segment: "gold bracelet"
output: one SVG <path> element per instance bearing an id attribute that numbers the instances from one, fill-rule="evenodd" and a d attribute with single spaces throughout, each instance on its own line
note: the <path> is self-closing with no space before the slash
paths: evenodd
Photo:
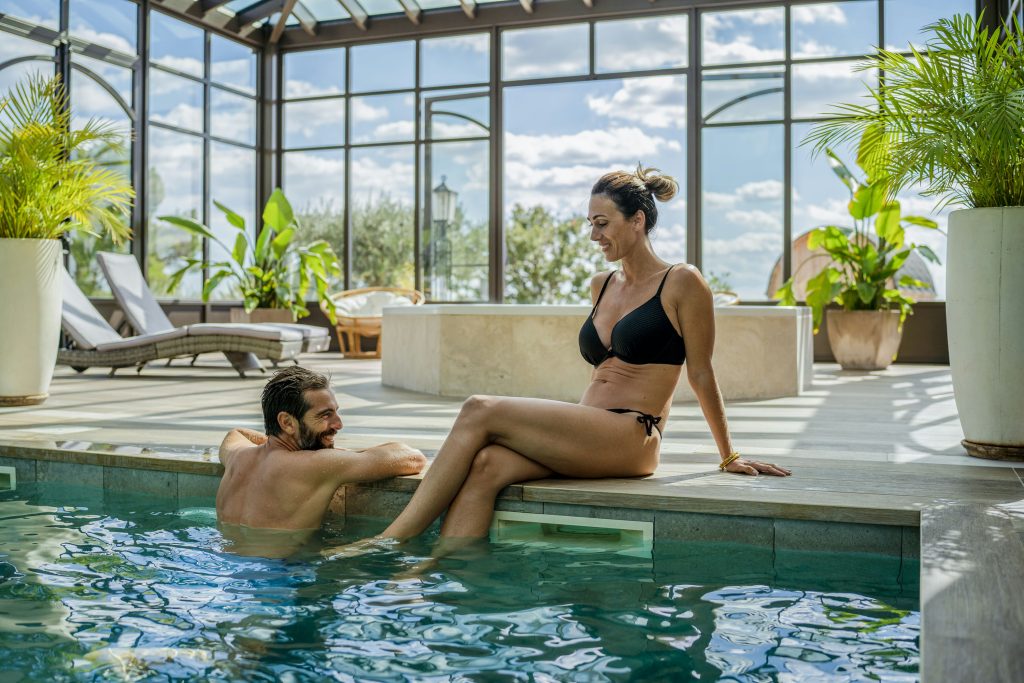
<path id="1" fill-rule="evenodd" d="M 719 470 L 725 472 L 729 464 L 736 460 L 740 458 L 740 454 L 738 451 L 734 451 L 725 459 L 719 464 Z"/>

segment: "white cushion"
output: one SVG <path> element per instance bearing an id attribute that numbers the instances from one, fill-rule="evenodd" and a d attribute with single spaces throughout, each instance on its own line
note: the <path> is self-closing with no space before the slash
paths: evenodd
<path id="1" fill-rule="evenodd" d="M 383 308 L 387 306 L 409 306 L 414 304 L 409 297 L 394 292 L 384 291 L 375 291 L 367 293 L 339 299 L 335 301 L 337 312 L 350 317 L 377 317 L 382 315 Z"/>
<path id="2" fill-rule="evenodd" d="M 98 344 L 95 349 L 101 352 L 145 346 L 158 342 L 171 340 L 176 338 L 185 337 L 187 334 L 187 328 L 175 328 L 173 329 L 146 335 L 141 335 L 125 338 L 115 341 Z"/>
<path id="3" fill-rule="evenodd" d="M 280 327 L 284 329 L 298 332 L 303 335 L 303 339 L 316 339 L 329 337 L 329 330 L 325 328 L 311 325 L 292 323 L 262 323 L 260 324 L 276 327 Z"/>
<path id="4" fill-rule="evenodd" d="M 188 336 L 238 336 L 279 341 L 302 341 L 303 333 L 281 327 L 260 324 L 206 323 L 199 323 L 187 326 Z"/>
<path id="5" fill-rule="evenodd" d="M 122 337 L 112 328 L 81 290 L 66 269 L 63 270 L 62 288 L 63 293 L 62 312 L 62 325 L 74 340 L 77 346 L 82 349 L 93 349 L 104 343 L 121 341 Z"/>

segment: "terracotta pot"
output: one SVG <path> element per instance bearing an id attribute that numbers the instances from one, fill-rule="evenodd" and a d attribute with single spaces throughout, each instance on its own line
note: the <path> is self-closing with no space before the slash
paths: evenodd
<path id="1" fill-rule="evenodd" d="M 1024 330 L 1024 206 L 960 210 L 950 213 L 947 266 L 947 327 L 951 371 L 955 401 L 965 438 L 962 444 L 970 455 L 991 459 L 1024 460 Z"/>
<path id="2" fill-rule="evenodd" d="M 47 397 L 56 361 L 59 342 L 62 300 L 61 279 L 61 244 L 57 239 L 6 239 L 0 239 L 0 372 L 0 406 L 41 404 Z"/>
<path id="3" fill-rule="evenodd" d="M 266 308 L 256 308 L 251 313 L 247 313 L 244 308 L 232 308 L 230 311 L 230 322 L 235 323 L 294 323 L 295 320 L 292 312 L 286 309 Z"/>
<path id="4" fill-rule="evenodd" d="M 903 334 L 899 327 L 899 310 L 877 311 L 851 311 L 830 309 L 826 311 L 828 336 L 833 355 L 844 370 L 879 370 L 887 368 L 895 358 Z"/>

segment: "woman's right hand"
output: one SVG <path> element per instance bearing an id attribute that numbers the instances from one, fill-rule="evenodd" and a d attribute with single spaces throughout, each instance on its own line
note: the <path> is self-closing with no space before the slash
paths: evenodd
<path id="1" fill-rule="evenodd" d="M 776 465 L 742 458 L 736 458 L 725 467 L 725 471 L 732 473 L 751 475 L 756 476 L 760 473 L 776 476 L 789 476 L 791 471 Z"/>

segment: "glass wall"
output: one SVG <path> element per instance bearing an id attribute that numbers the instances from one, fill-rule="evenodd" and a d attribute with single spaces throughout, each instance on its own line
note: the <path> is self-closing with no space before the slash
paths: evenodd
<path id="1" fill-rule="evenodd" d="M 282 183 L 303 224 L 303 240 L 326 239 L 346 263 L 344 282 L 337 285 L 353 288 L 373 286 L 420 288 L 434 301 L 487 300 L 490 187 L 489 162 L 490 118 L 488 92 L 489 37 L 484 33 L 459 36 L 287 53 L 283 56 Z M 438 204 L 443 194 L 445 210 Z"/>
<path id="2" fill-rule="evenodd" d="M 148 280 L 157 295 L 183 299 L 199 299 L 202 293 L 203 273 L 191 272 L 173 292 L 167 290 L 172 275 L 191 260 L 207 257 L 212 263 L 230 258 L 230 253 L 216 242 L 205 240 L 164 221 L 161 216 L 186 216 L 208 225 L 216 236 L 230 248 L 238 232 L 216 206 L 217 202 L 241 216 L 251 234 L 259 227 L 256 200 L 256 54 L 249 48 L 157 11 L 150 12 L 149 121 L 147 181 L 147 252 Z M 238 293 L 225 281 L 210 295 L 216 299 L 238 298 Z"/>

